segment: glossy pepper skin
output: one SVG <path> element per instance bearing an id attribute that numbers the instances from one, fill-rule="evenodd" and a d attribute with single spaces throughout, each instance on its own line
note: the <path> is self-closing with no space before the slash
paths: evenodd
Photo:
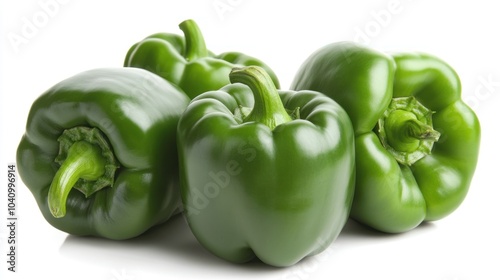
<path id="1" fill-rule="evenodd" d="M 278 79 L 270 67 L 263 62 L 253 57 L 237 52 L 227 52 L 219 55 L 215 55 L 207 49 L 203 36 L 196 22 L 192 20 L 187 20 L 180 23 L 179 27 L 184 32 L 185 38 L 178 35 L 169 33 L 160 33 L 154 34 L 133 45 L 127 53 L 124 64 L 125 67 L 136 67 L 145 69 L 152 72 L 181 87 L 191 99 L 204 92 L 212 90 L 217 90 L 230 83 L 228 76 L 232 68 L 236 66 L 246 66 L 253 65 L 263 67 L 271 77 L 276 87 L 279 88 L 279 83 Z"/>
<path id="2" fill-rule="evenodd" d="M 335 100 L 346 110 L 352 120 L 356 136 L 356 188 L 351 217 L 380 231 L 395 233 L 407 231 L 417 226 L 423 221 L 438 220 L 450 214 L 461 204 L 467 193 L 476 167 L 480 141 L 480 124 L 475 114 L 461 99 L 461 88 L 459 78 L 454 70 L 442 60 L 426 54 L 408 53 L 389 55 L 349 42 L 342 42 L 325 46 L 314 53 L 303 63 L 291 87 L 296 90 L 319 90 Z"/>
<path id="3" fill-rule="evenodd" d="M 308 256 L 321 252 L 338 236 L 348 217 L 354 191 L 354 139 L 351 123 L 343 108 L 321 93 L 310 91 L 277 91 L 269 78 L 260 67 L 246 67 L 232 71 L 230 76 L 233 84 L 224 87 L 218 91 L 205 92 L 192 101 L 179 121 L 178 138 L 182 201 L 189 226 L 200 243 L 217 256 L 232 262 L 247 262 L 257 257 L 265 263 L 275 266 L 289 266 Z"/>
<path id="4" fill-rule="evenodd" d="M 176 127 L 181 114 L 190 100 L 181 90 L 154 74 L 142 69 L 130 68 L 106 68 L 86 71 L 62 81 L 45 92 L 33 103 L 28 117 L 26 131 L 17 149 L 17 162 L 20 176 L 35 198 L 46 220 L 56 228 L 74 235 L 91 235 L 120 240 L 137 236 L 154 225 L 165 221 L 179 210 L 180 203 L 176 141 Z"/>

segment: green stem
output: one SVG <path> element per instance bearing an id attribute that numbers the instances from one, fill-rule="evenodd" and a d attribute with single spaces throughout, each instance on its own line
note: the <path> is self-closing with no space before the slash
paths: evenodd
<path id="1" fill-rule="evenodd" d="M 254 106 L 249 115 L 245 117 L 244 122 L 248 122 L 252 121 L 259 122 L 267 126 L 272 130 L 277 126 L 292 120 L 292 119 L 285 109 L 281 100 L 278 92 L 271 78 L 263 68 L 255 66 L 247 66 L 249 67 L 237 68 L 233 68 L 229 76 L 231 83 L 242 83 L 249 86 L 254 96 Z"/>
<path id="2" fill-rule="evenodd" d="M 105 173 L 105 169 L 106 161 L 101 154 L 101 149 L 95 145 L 89 143 L 85 141 L 75 142 L 69 149 L 67 157 L 57 172 L 51 184 L 48 195 L 48 202 L 50 211 L 54 217 L 59 218 L 64 217 L 66 213 L 66 201 L 71 190 L 76 183 L 80 178 L 91 181 L 96 180 Z"/>
<path id="3" fill-rule="evenodd" d="M 413 97 L 401 97 L 394 98 L 388 108 L 378 122 L 378 135 L 383 145 L 394 157 L 399 163 L 409 166 L 427 155 L 431 154 L 434 142 L 438 141 L 440 136 L 439 132 L 433 129 L 432 122 L 432 112 L 424 106 Z"/>
<path id="4" fill-rule="evenodd" d="M 391 112 L 385 120 L 385 130 L 388 144 L 396 150 L 402 152 L 414 152 L 419 146 L 421 140 L 425 140 L 438 141 L 440 134 L 430 126 L 419 121 L 413 113 L 399 109 Z"/>
<path id="5" fill-rule="evenodd" d="M 198 26 L 194 20 L 189 19 L 184 21 L 179 24 L 179 28 L 183 31 L 185 38 L 186 42 L 185 51 L 185 56 L 188 61 L 195 60 L 202 57 L 207 57 L 208 53 L 203 35 L 201 31 Z"/>
<path id="6" fill-rule="evenodd" d="M 411 120 L 405 123 L 408 137 L 415 139 L 422 140 L 429 140 L 435 142 L 439 141 L 440 134 L 438 131 L 434 130 L 432 126 L 427 125 L 417 120 Z"/>

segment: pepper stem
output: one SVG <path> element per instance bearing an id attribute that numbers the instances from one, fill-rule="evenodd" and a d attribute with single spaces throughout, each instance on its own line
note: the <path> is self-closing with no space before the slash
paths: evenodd
<path id="1" fill-rule="evenodd" d="M 413 97 L 403 97 L 401 98 L 394 98 L 383 116 L 379 119 L 378 126 L 378 135 L 383 145 L 394 157 L 400 163 L 409 166 L 425 156 L 431 153 L 434 142 L 438 141 L 440 136 L 439 132 L 433 129 L 432 122 L 432 112 L 426 108 Z"/>
<path id="2" fill-rule="evenodd" d="M 71 189 L 75 189 L 81 192 L 88 197 L 106 187 L 113 187 L 114 181 L 115 173 L 120 166 L 104 134 L 97 128 L 93 128 L 82 126 L 65 129 L 62 134 L 57 140 L 59 143 L 59 152 L 54 160 L 60 167 L 56 173 L 49 190 L 48 200 L 49 208 L 54 217 L 58 218 L 64 216 L 66 212 L 66 201 Z"/>
<path id="3" fill-rule="evenodd" d="M 79 179 L 83 179 L 92 181 L 96 180 L 104 174 L 106 161 L 101 154 L 101 149 L 98 147 L 85 141 L 80 141 L 73 144 L 68 151 L 67 157 L 57 172 L 51 184 L 48 195 L 48 202 L 50 211 L 54 217 L 59 218 L 64 217 L 66 213 L 66 203 L 68 195 L 73 187 Z"/>
<path id="4" fill-rule="evenodd" d="M 188 61 L 191 61 L 203 57 L 207 57 L 208 53 L 204 38 L 202 33 L 195 21 L 190 19 L 184 21 L 179 24 L 179 28 L 183 31 L 185 38 L 186 42 L 185 51 L 185 56 Z"/>
<path id="5" fill-rule="evenodd" d="M 439 141 L 440 134 L 438 131 L 434 130 L 432 126 L 427 125 L 417 120 L 409 120 L 406 124 L 407 135 L 412 138 L 422 140 L 429 140 L 435 142 Z"/>
<path id="6" fill-rule="evenodd" d="M 404 152 L 414 152 L 419 146 L 421 140 L 429 140 L 434 142 L 439 139 L 440 133 L 436 131 L 430 126 L 418 120 L 416 116 L 411 112 L 399 109 L 393 111 L 386 117 L 384 125 L 388 144 L 397 151 Z"/>
<path id="7" fill-rule="evenodd" d="M 245 117 L 243 121 L 246 122 L 254 121 L 259 122 L 267 126 L 272 130 L 277 126 L 292 120 L 292 119 L 285 109 L 281 100 L 278 92 L 271 78 L 263 68 L 256 66 L 247 66 L 249 67 L 237 68 L 233 68 L 229 76 L 231 83 L 241 83 L 249 86 L 254 96 L 254 106 L 251 112 Z"/>

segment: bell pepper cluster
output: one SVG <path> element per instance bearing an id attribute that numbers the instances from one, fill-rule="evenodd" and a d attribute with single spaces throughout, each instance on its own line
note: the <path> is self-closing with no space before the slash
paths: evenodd
<path id="1" fill-rule="evenodd" d="M 124 67 L 92 69 L 63 80 L 46 91 L 33 103 L 27 119 L 26 131 L 17 149 L 17 162 L 20 176 L 33 195 L 45 219 L 55 228 L 73 235 L 96 236 L 116 240 L 133 238 L 181 213 L 198 241 L 217 257 L 236 263 L 244 263 L 256 258 L 272 266 L 290 266 L 327 248 L 337 238 L 349 218 L 381 232 L 398 233 L 409 231 L 425 221 L 434 221 L 445 217 L 458 208 L 466 196 L 477 164 L 480 140 L 480 124 L 474 112 L 462 101 L 459 76 L 447 63 L 431 55 L 420 53 L 387 54 L 350 42 L 333 43 L 316 50 L 299 68 L 289 90 L 282 90 L 276 74 L 264 62 L 242 53 L 228 52 L 217 55 L 208 50 L 199 27 L 193 20 L 186 20 L 179 25 L 185 37 L 171 33 L 156 33 L 131 46 L 125 57 Z"/>

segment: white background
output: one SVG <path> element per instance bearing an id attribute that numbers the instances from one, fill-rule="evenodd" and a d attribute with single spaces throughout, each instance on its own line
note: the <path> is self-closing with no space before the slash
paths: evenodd
<path id="1" fill-rule="evenodd" d="M 426 1 L 422 0 L 328 1 L 209 0 L 203 1 L 111 1 L 1 0 L 1 65 L 1 158 L 0 209 L 1 279 L 91 279 L 100 280 L 181 279 L 437 279 L 441 280 L 500 279 L 499 263 L 500 259 L 500 198 L 498 159 L 500 155 L 498 125 L 500 118 L 500 44 L 498 38 L 500 17 L 494 1 Z M 257 262 L 241 265 L 235 265 L 216 258 L 201 247 L 191 234 L 182 217 L 178 217 L 136 239 L 121 242 L 70 236 L 51 227 L 42 217 L 31 194 L 22 182 L 18 181 L 18 273 L 7 272 L 6 253 L 6 174 L 7 164 L 15 161 L 15 151 L 23 133 L 29 108 L 36 97 L 55 83 L 84 70 L 101 67 L 120 67 L 130 45 L 146 36 L 158 32 L 182 33 L 176 25 L 188 18 L 195 19 L 203 31 L 208 46 L 213 52 L 239 51 L 261 58 L 276 71 L 285 89 L 289 86 L 297 69 L 310 53 L 328 43 L 344 40 L 357 41 L 382 51 L 422 51 L 441 57 L 456 69 L 462 80 L 463 98 L 477 113 L 482 125 L 481 153 L 476 173 L 467 198 L 458 210 L 443 220 L 423 225 L 408 233 L 395 235 L 377 233 L 350 221 L 337 240 L 322 254 L 304 260 L 293 267 L 276 269 Z"/>

